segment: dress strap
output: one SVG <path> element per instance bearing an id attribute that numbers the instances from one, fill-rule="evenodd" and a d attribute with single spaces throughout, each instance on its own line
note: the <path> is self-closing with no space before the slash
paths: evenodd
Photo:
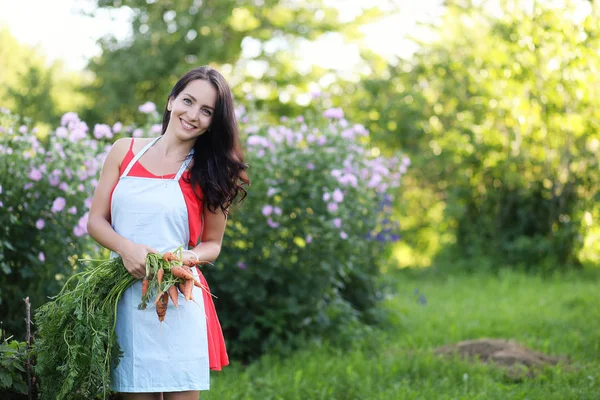
<path id="1" fill-rule="evenodd" d="M 162 136 L 159 136 L 145 146 L 142 150 L 138 152 L 135 156 L 129 163 L 127 167 L 121 176 L 122 177 L 127 176 L 133 166 L 145 153 L 148 149 L 154 145 Z"/>
<path id="2" fill-rule="evenodd" d="M 188 167 L 192 160 L 192 157 L 194 153 L 194 149 L 192 148 L 189 153 L 185 160 L 182 164 L 178 172 L 174 178 L 175 181 L 179 181 L 179 180 Z"/>

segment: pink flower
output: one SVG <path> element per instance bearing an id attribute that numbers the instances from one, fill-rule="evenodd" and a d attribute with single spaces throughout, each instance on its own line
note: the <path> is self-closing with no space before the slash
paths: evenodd
<path id="1" fill-rule="evenodd" d="M 325 145 L 327 141 L 325 137 L 324 136 L 320 136 L 317 140 L 317 144 L 321 146 Z"/>
<path id="2" fill-rule="evenodd" d="M 77 213 L 77 208 L 74 206 L 73 206 L 68 209 L 68 213 L 73 215 Z"/>
<path id="3" fill-rule="evenodd" d="M 80 237 L 86 234 L 86 229 L 83 228 L 78 225 L 74 227 L 73 232 L 76 237 Z"/>
<path id="4" fill-rule="evenodd" d="M 281 208 L 277 207 L 274 207 L 273 210 L 275 214 L 280 215 L 282 214 L 282 212 Z"/>
<path id="5" fill-rule="evenodd" d="M 91 209 L 92 199 L 93 198 L 89 197 L 85 199 L 84 203 L 85 207 L 89 209 L 90 207 Z"/>
<path id="6" fill-rule="evenodd" d="M 267 222 L 268 225 L 272 228 L 277 228 L 279 225 L 279 223 L 275 222 L 270 218 L 269 218 Z"/>
<path id="7" fill-rule="evenodd" d="M 56 136 L 59 138 L 66 138 L 68 135 L 68 130 L 64 127 L 60 127 L 56 129 Z"/>
<path id="8" fill-rule="evenodd" d="M 105 124 L 97 124 L 94 126 L 94 130 L 93 134 L 96 139 L 101 139 L 105 137 L 109 139 L 113 137 L 113 135 L 109 126 Z"/>
<path id="9" fill-rule="evenodd" d="M 43 229 L 45 225 L 45 221 L 42 219 L 38 219 L 35 224 L 37 229 L 39 230 Z"/>
<path id="10" fill-rule="evenodd" d="M 29 182 L 24 185 L 24 190 L 28 190 L 33 187 L 33 183 Z"/>
<path id="11" fill-rule="evenodd" d="M 242 263 L 241 261 L 237 263 L 238 268 L 245 270 L 247 267 L 247 266 L 243 261 Z"/>
<path id="12" fill-rule="evenodd" d="M 268 189 L 267 194 L 268 197 L 272 197 L 275 193 L 276 195 L 277 190 L 276 188 L 272 188 L 272 187 Z M 1 194 L 1 189 L 0 192 Z"/>
<path id="13" fill-rule="evenodd" d="M 62 182 L 61 184 L 60 182 L 59 189 L 60 189 L 66 192 L 68 189 L 68 184 L 64 182 Z"/>
<path id="14" fill-rule="evenodd" d="M 31 180 L 38 181 L 42 179 L 42 172 L 39 170 L 33 167 L 29 174 L 29 177 Z"/>
<path id="15" fill-rule="evenodd" d="M 333 213 L 337 211 L 338 209 L 338 204 L 336 203 L 328 203 L 327 208 L 329 212 Z"/>
<path id="16" fill-rule="evenodd" d="M 61 124 L 62 126 L 66 126 L 70 123 L 79 121 L 79 118 L 77 114 L 73 112 L 69 112 L 65 114 L 64 114 L 61 119 Z"/>
<path id="17" fill-rule="evenodd" d="M 49 182 L 51 186 L 55 187 L 59 185 L 60 181 L 60 178 L 58 176 L 52 175 L 49 178 Z"/>
<path id="18" fill-rule="evenodd" d="M 160 124 L 153 124 L 151 128 L 151 132 L 155 134 L 158 134 L 162 133 L 162 125 Z"/>
<path id="19" fill-rule="evenodd" d="M 336 228 L 340 228 L 342 223 L 342 220 L 339 218 L 335 218 L 333 221 L 333 223 Z"/>
<path id="20" fill-rule="evenodd" d="M 113 125 L 112 130 L 115 133 L 119 133 L 122 129 L 122 124 L 121 122 L 117 122 Z"/>
<path id="21" fill-rule="evenodd" d="M 19 127 L 19 131 L 21 134 L 25 134 L 27 131 L 27 126 L 23 125 Z"/>
<path id="22" fill-rule="evenodd" d="M 324 193 L 322 198 L 324 202 L 328 202 L 329 201 L 331 197 L 330 193 Z"/>
<path id="23" fill-rule="evenodd" d="M 311 235 L 307 235 L 305 239 L 306 243 L 309 244 L 312 242 L 312 237 Z"/>
<path id="24" fill-rule="evenodd" d="M 38 257 L 41 262 L 44 262 L 45 260 L 45 254 L 43 252 L 39 252 Z"/>
<path id="25" fill-rule="evenodd" d="M 0 207 L 3 207 L 3 203 L 4 202 L 0 201 Z"/>
<path id="26" fill-rule="evenodd" d="M 302 116 L 298 116 L 296 119 L 296 121 L 300 123 L 304 122 L 304 117 Z"/>
<path id="27" fill-rule="evenodd" d="M 51 208 L 51 212 L 54 213 L 55 213 L 59 212 L 63 210 L 66 204 L 66 200 L 62 197 L 59 197 L 55 199 Z"/>
<path id="28" fill-rule="evenodd" d="M 262 209 L 262 213 L 264 216 L 268 216 L 272 214 L 273 210 L 273 207 L 270 205 L 265 205 Z"/>
<path id="29" fill-rule="evenodd" d="M 149 101 L 139 106 L 138 110 L 142 113 L 148 114 L 152 113 L 156 111 L 156 105 L 152 102 Z"/>
<path id="30" fill-rule="evenodd" d="M 342 119 L 344 116 L 343 110 L 340 108 L 330 108 L 323 113 L 324 118 L 337 119 Z"/>
<path id="31" fill-rule="evenodd" d="M 79 184 L 77 187 L 77 189 L 79 192 L 83 192 L 84 190 L 84 186 L 83 184 Z"/>
<path id="32" fill-rule="evenodd" d="M 75 236 L 80 237 L 86 234 L 87 232 L 87 224 L 89 215 L 90 214 L 86 212 L 80 219 L 78 222 L 77 226 L 75 226 L 73 231 L 75 235 Z"/>
<path id="33" fill-rule="evenodd" d="M 306 167 L 307 167 L 308 170 L 313 170 L 315 169 L 315 165 L 311 162 L 309 162 Z"/>
<path id="34" fill-rule="evenodd" d="M 340 136 L 345 139 L 351 140 L 355 139 L 354 138 L 355 133 L 353 129 L 345 129 L 341 132 Z"/>
<path id="35" fill-rule="evenodd" d="M 348 235 L 343 231 L 340 232 L 340 237 L 345 240 L 346 239 L 348 238 Z"/>
<path id="36" fill-rule="evenodd" d="M 142 129 L 138 128 L 133 131 L 132 136 L 136 138 L 144 136 L 142 135 L 144 134 Z"/>
<path id="37" fill-rule="evenodd" d="M 336 188 L 333 193 L 332 197 L 334 202 L 338 203 L 342 202 L 344 198 L 343 192 L 339 189 Z"/>

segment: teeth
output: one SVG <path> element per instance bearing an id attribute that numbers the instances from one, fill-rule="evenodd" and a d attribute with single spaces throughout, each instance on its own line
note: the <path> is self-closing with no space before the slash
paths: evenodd
<path id="1" fill-rule="evenodd" d="M 183 126 L 188 129 L 193 129 L 194 127 L 194 126 L 187 123 L 186 121 L 182 120 L 181 121 Z"/>

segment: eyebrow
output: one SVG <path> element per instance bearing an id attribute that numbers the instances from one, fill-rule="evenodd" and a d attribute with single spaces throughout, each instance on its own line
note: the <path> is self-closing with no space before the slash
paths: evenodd
<path id="1" fill-rule="evenodd" d="M 193 100 L 197 102 L 197 99 L 193 96 L 190 94 L 186 92 L 183 93 L 183 94 L 188 96 L 192 98 Z M 214 108 L 210 106 L 207 105 L 203 105 L 203 106 L 212 110 L 214 110 Z"/>

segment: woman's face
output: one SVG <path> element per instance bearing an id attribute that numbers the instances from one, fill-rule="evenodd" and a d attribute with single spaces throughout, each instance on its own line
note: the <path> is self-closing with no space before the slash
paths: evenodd
<path id="1" fill-rule="evenodd" d="M 209 81 L 197 79 L 189 83 L 179 94 L 176 98 L 172 98 L 169 102 L 170 118 L 167 128 L 167 132 L 174 134 L 182 140 L 189 140 L 194 139 L 205 133 L 211 125 L 217 99 L 217 91 Z"/>

